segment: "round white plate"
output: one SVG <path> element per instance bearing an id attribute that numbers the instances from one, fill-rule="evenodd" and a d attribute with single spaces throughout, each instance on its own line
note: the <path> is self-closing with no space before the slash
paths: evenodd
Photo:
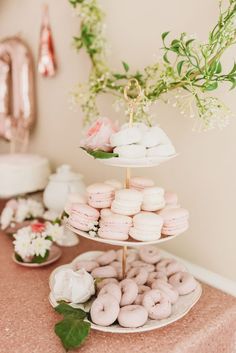
<path id="1" fill-rule="evenodd" d="M 67 222 L 67 227 L 76 234 L 88 239 L 102 243 L 118 246 L 123 246 L 138 247 L 146 245 L 152 245 L 162 243 L 171 240 L 184 233 L 180 233 L 172 236 L 163 236 L 159 239 L 151 241 L 144 241 L 146 242 L 137 241 L 131 238 L 128 238 L 131 240 L 124 241 L 109 239 L 104 239 L 97 236 L 94 236 L 96 237 L 90 235 L 86 232 L 79 230 L 73 227 L 68 223 Z"/>
<path id="2" fill-rule="evenodd" d="M 197 288 L 193 292 L 189 294 L 184 296 L 180 296 L 176 304 L 172 305 L 172 314 L 168 318 L 161 320 L 153 320 L 149 319 L 146 324 L 141 327 L 137 328 L 124 328 L 117 324 L 106 327 L 101 326 L 91 323 L 91 328 L 95 330 L 106 332 L 115 333 L 132 333 L 143 332 L 152 330 L 160 328 L 168 325 L 180 319 L 188 313 L 192 307 L 196 304 L 200 297 L 202 293 L 202 288 L 199 282 Z M 76 261 L 88 260 L 92 260 L 104 252 L 98 251 L 91 251 L 82 254 L 76 257 L 69 265 L 70 268 L 73 268 Z M 55 308 L 58 304 L 51 291 L 49 298 L 49 303 Z M 53 282 L 54 275 L 57 270 L 65 266 L 60 266 L 51 273 L 49 280 L 50 289 Z M 84 308 L 82 304 L 75 305 L 69 304 L 76 308 L 82 308 L 86 311 L 90 311 L 88 307 Z"/>
<path id="3" fill-rule="evenodd" d="M 62 254 L 62 250 L 58 247 L 54 245 L 51 248 L 47 261 L 46 261 L 42 263 L 31 263 L 21 262 L 16 259 L 14 253 L 12 256 L 13 261 L 19 265 L 24 267 L 28 267 L 35 268 L 42 267 L 46 266 L 55 262 L 60 258 Z"/>
<path id="4" fill-rule="evenodd" d="M 106 165 L 111 166 L 121 167 L 132 168 L 137 168 L 152 167 L 156 166 L 177 156 L 177 154 L 176 154 L 166 157 L 160 157 L 162 156 L 156 157 L 148 157 L 136 159 L 131 159 L 116 157 L 105 159 L 96 159 L 100 162 Z"/>

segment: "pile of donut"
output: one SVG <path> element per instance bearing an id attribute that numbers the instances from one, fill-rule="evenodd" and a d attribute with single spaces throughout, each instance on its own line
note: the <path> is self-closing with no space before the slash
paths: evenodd
<path id="1" fill-rule="evenodd" d="M 133 126 L 131 127 L 127 124 L 122 125 L 119 131 L 112 134 L 110 138 L 110 143 L 113 148 L 113 153 L 117 153 L 120 158 L 130 159 L 150 157 L 167 157 L 175 154 L 175 149 L 172 143 L 166 134 L 161 128 L 157 126 L 149 127 L 143 123 L 133 123 Z"/>
<path id="2" fill-rule="evenodd" d="M 87 196 L 81 202 L 72 202 L 67 205 L 66 211 L 69 215 L 68 223 L 75 228 L 89 233 L 90 236 L 97 236 L 106 239 L 125 241 L 130 237 L 138 241 L 154 241 L 159 239 L 161 235 L 168 236 L 177 235 L 187 230 L 189 225 L 188 221 L 189 217 L 189 212 L 185 209 L 180 207 L 176 193 L 172 192 L 166 192 L 163 188 L 156 186 L 152 179 L 141 177 L 131 177 L 129 188 L 123 188 L 122 184 L 116 180 L 108 180 L 103 183 L 96 183 L 87 187 Z"/>
<path id="3" fill-rule="evenodd" d="M 126 275 L 124 280 L 122 276 L 122 249 L 117 251 L 113 250 L 109 250 L 96 258 L 92 261 L 79 261 L 75 263 L 74 270 L 78 270 L 83 269 L 91 273 L 92 277 L 96 280 L 96 298 L 93 302 L 91 307 L 90 314 L 92 322 L 101 326 L 108 326 L 118 321 L 120 326 L 128 328 L 136 328 L 144 325 L 148 319 L 159 320 L 167 318 L 171 315 L 173 306 L 178 300 L 179 296 L 187 295 L 196 289 L 198 284 L 192 275 L 188 273 L 184 265 L 173 259 L 163 259 L 160 254 L 159 250 L 153 246 L 146 246 L 141 248 L 138 252 L 132 249 L 128 251 L 126 261 Z"/>

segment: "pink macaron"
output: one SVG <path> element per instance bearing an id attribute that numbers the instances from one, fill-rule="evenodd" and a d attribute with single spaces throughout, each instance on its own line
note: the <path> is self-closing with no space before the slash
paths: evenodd
<path id="1" fill-rule="evenodd" d="M 129 230 L 132 225 L 132 218 L 128 216 L 115 214 L 106 217 L 100 220 L 99 225 L 100 227 L 98 231 L 98 236 L 99 236 L 106 239 L 127 240 L 128 238 Z"/>
<path id="2" fill-rule="evenodd" d="M 178 197 L 176 193 L 171 191 L 166 191 L 164 195 L 165 201 L 165 208 L 176 208 L 180 207 L 178 203 Z"/>
<path id="3" fill-rule="evenodd" d="M 181 233 L 187 230 L 189 225 L 188 220 L 189 218 L 189 214 L 188 210 L 181 208 L 169 208 L 159 211 L 158 213 L 163 219 L 162 235 L 176 235 Z"/>
<path id="4" fill-rule="evenodd" d="M 105 184 L 106 183 L 96 183 L 87 187 L 88 203 L 92 207 L 100 209 L 105 208 L 109 208 L 114 198 L 114 194 L 115 190 L 113 186 Z"/>
<path id="5" fill-rule="evenodd" d="M 132 177 L 130 180 L 130 188 L 137 189 L 135 190 L 141 191 L 145 189 L 146 188 L 154 186 L 155 184 L 153 180 L 148 178 L 140 177 Z"/>
<path id="6" fill-rule="evenodd" d="M 95 209 L 88 205 L 84 204 L 76 203 L 77 204 L 73 204 L 70 216 L 68 221 L 70 225 L 71 225 L 76 228 L 83 231 L 88 231 L 90 230 L 96 225 L 100 215 L 99 211 Z"/>

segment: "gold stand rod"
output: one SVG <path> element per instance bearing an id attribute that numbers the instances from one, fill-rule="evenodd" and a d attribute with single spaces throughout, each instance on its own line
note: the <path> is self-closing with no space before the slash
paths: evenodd
<path id="1" fill-rule="evenodd" d="M 122 262 L 122 276 L 124 280 L 126 273 L 126 267 L 127 251 L 127 246 L 125 246 L 123 247 Z"/>

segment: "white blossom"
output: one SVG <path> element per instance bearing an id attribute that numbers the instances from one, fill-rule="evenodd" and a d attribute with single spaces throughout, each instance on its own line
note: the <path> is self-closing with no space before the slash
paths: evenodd
<path id="1" fill-rule="evenodd" d="M 2 212 L 0 221 L 1 225 L 1 229 L 3 229 L 3 230 L 7 228 L 10 224 L 11 223 L 14 212 L 14 210 L 10 207 L 5 207 Z"/>
<path id="2" fill-rule="evenodd" d="M 43 237 L 36 237 L 36 238 L 32 240 L 32 244 L 31 245 L 35 255 L 38 256 L 44 257 L 46 255 L 46 251 L 51 249 L 52 241 L 47 239 Z"/>

